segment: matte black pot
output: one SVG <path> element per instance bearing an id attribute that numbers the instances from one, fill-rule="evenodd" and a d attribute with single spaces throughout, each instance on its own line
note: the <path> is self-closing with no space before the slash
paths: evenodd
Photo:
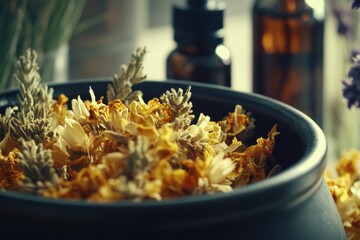
<path id="1" fill-rule="evenodd" d="M 192 99 L 195 114 L 202 112 L 210 116 L 214 120 L 219 120 L 233 110 L 235 105 L 240 104 L 256 118 L 256 136 L 265 136 L 270 128 L 276 123 L 281 134 L 277 138 L 274 154 L 283 168 L 282 172 L 268 179 L 236 190 L 231 193 L 182 198 L 160 202 L 118 202 L 107 204 L 99 204 L 82 201 L 56 200 L 10 192 L 0 192 L 0 229 L 1 239 L 17 239 L 24 236 L 28 239 L 170 239 L 255 239 L 284 239 L 288 240 L 313 239 L 340 240 L 346 238 L 338 212 L 323 178 L 325 164 L 326 142 L 323 132 L 311 119 L 293 108 L 279 102 L 257 95 L 238 92 L 222 87 L 191 83 L 192 87 Z M 71 83 L 54 85 L 55 94 L 64 93 L 71 99 L 81 95 L 83 99 L 90 99 L 88 91 L 90 85 L 98 97 L 105 95 L 108 81 L 82 81 Z M 173 81 L 159 82 L 148 81 L 136 86 L 142 90 L 146 99 L 157 97 L 170 88 L 186 88 L 189 82 L 177 82 Z M 16 90 L 0 93 L 1 112 L 10 104 L 16 102 Z"/>

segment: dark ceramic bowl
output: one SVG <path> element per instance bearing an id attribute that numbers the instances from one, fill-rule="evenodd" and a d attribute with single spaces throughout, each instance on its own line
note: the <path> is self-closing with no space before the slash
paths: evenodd
<path id="1" fill-rule="evenodd" d="M 283 168 L 282 172 L 265 180 L 236 190 L 230 193 L 181 198 L 159 202 L 147 201 L 138 203 L 130 202 L 119 202 L 103 204 L 91 203 L 83 201 L 56 200 L 10 192 L 0 192 L 0 234 L 7 237 L 2 239 L 16 239 L 24 236 L 28 239 L 67 239 L 71 238 L 86 239 L 217 239 L 256 239 L 313 239 L 340 240 L 346 238 L 339 215 L 323 178 L 325 164 L 326 142 L 323 132 L 311 119 L 293 108 L 281 103 L 255 94 L 241 93 L 227 88 L 186 82 L 167 81 L 163 82 L 148 81 L 136 86 L 144 92 L 145 98 L 159 97 L 162 93 L 171 88 L 185 88 L 191 83 L 194 111 L 197 115 L 201 112 L 210 116 L 214 120 L 219 120 L 239 104 L 252 113 L 256 120 L 256 136 L 265 136 L 273 124 L 278 124 L 278 129 L 281 133 L 277 138 L 274 154 Z M 105 95 L 108 81 L 82 81 L 64 84 L 54 85 L 55 94 L 64 93 L 71 99 L 81 95 L 83 99 L 89 99 L 89 85 L 94 90 L 97 97 Z M 10 104 L 16 102 L 16 90 L 0 93 L 1 112 Z"/>

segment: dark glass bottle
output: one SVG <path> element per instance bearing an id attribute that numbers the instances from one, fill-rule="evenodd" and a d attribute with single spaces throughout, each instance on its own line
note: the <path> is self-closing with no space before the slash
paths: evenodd
<path id="1" fill-rule="evenodd" d="M 257 0 L 254 5 L 253 12 L 253 91 L 279 100 L 293 106 L 307 114 L 317 122 L 320 126 L 322 125 L 323 103 L 323 45 L 324 23 L 324 11 L 323 0 L 309 1 L 315 4 L 314 6 L 309 5 L 303 0 Z"/>
<path id="2" fill-rule="evenodd" d="M 224 8 L 213 2 L 209 2 L 205 0 L 188 0 L 186 6 L 174 6 L 173 14 L 174 39 L 178 45 L 168 56 L 166 64 L 166 75 L 167 79 L 187 80 L 222 85 L 231 87 L 231 63 L 230 52 L 223 44 L 224 38 L 222 34 L 223 24 L 223 18 Z"/>

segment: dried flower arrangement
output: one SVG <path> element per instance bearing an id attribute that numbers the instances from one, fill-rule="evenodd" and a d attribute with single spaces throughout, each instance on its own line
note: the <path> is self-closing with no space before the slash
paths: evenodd
<path id="1" fill-rule="evenodd" d="M 196 123 L 192 123 L 195 117 L 192 112 L 191 93 L 190 86 L 186 91 L 171 89 L 158 98 L 153 98 L 146 103 L 143 99 L 141 91 L 133 91 L 131 87 L 145 79 L 142 65 L 146 51 L 145 47 L 136 51 L 132 56 L 129 64 L 122 66 L 120 75 L 115 74 L 106 94 L 108 104 L 103 103 L 104 97 L 97 99 L 91 87 L 89 91 L 92 99 L 83 101 L 80 97 L 71 100 L 71 109 L 67 108 L 68 98 L 62 94 L 54 101 L 53 90 L 45 85 L 40 84 L 36 52 L 29 50 L 19 59 L 14 76 L 19 85 L 19 106 L 10 107 L 0 118 L 0 188 L 5 191 L 15 191 L 53 198 L 84 199 L 92 201 L 142 200 L 147 199 L 161 200 L 176 197 L 228 191 L 269 177 L 279 170 L 279 166 L 274 163 L 272 152 L 278 133 L 275 125 L 269 132 L 267 138 L 258 138 L 254 145 L 249 145 L 247 139 L 254 129 L 254 118 L 239 105 L 222 120 L 217 122 L 211 121 L 209 116 L 200 114 Z M 269 165 L 274 166 L 269 172 Z"/>

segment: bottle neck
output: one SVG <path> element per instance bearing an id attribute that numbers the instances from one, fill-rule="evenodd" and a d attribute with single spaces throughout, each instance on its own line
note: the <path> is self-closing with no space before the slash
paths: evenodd
<path id="1" fill-rule="evenodd" d="M 190 55 L 197 55 L 213 53 L 219 45 L 220 44 L 205 44 L 193 43 L 189 43 L 181 44 L 183 43 L 178 43 L 177 50 L 178 51 L 185 54 Z"/>
<path id="2" fill-rule="evenodd" d="M 308 10 L 309 8 L 307 4 L 306 4 L 304 0 L 279 0 L 279 6 L 280 6 L 282 11 L 288 13 L 295 13 L 301 11 Z"/>
<path id="3" fill-rule="evenodd" d="M 176 43 L 180 46 L 185 46 L 189 45 L 192 46 L 196 46 L 196 48 L 204 48 L 208 49 L 210 48 L 214 48 L 218 45 L 223 43 L 224 39 L 223 35 L 223 31 L 224 30 L 220 29 L 216 31 L 183 31 L 176 29 L 174 31 L 174 39 Z"/>
<path id="4" fill-rule="evenodd" d="M 301 15 L 305 13 L 312 13 L 313 9 L 304 1 L 306 0 L 257 0 L 254 6 L 254 8 L 257 12 L 262 13 L 271 13 L 275 15 L 284 16 L 294 16 Z M 321 1 L 323 0 L 319 0 L 317 1 Z"/>

